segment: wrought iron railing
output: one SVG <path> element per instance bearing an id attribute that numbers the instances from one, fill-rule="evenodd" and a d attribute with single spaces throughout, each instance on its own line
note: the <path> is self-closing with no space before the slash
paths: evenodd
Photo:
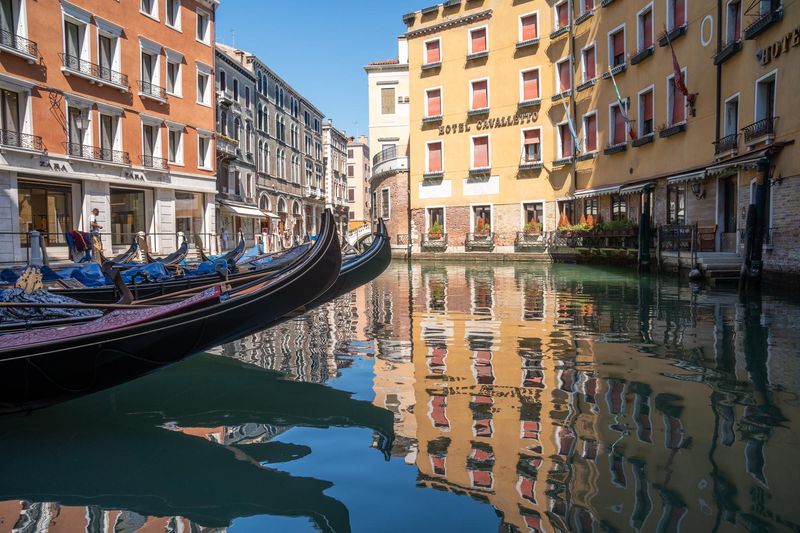
<path id="1" fill-rule="evenodd" d="M 755 37 L 771 25 L 781 20 L 783 16 L 783 9 L 780 7 L 773 7 L 770 11 L 762 15 L 745 28 L 744 33 L 744 39 L 752 39 Z"/>
<path id="2" fill-rule="evenodd" d="M 0 132 L 0 144 L 6 146 L 10 146 L 39 151 L 43 151 L 42 137 L 23 133 L 15 131 L 2 129 Z"/>
<path id="3" fill-rule="evenodd" d="M 423 251 L 442 251 L 446 249 L 448 245 L 448 233 L 443 233 L 439 236 L 431 237 L 430 233 L 423 233 L 422 238 L 421 247 Z"/>
<path id="4" fill-rule="evenodd" d="M 667 224 L 659 227 L 659 245 L 661 250 L 670 251 L 688 251 L 692 250 L 692 245 L 695 226 L 684 224 Z"/>
<path id="5" fill-rule="evenodd" d="M 397 157 L 398 150 L 397 146 L 390 146 L 377 153 L 373 158 L 373 167 L 385 161 L 391 160 Z"/>
<path id="6" fill-rule="evenodd" d="M 29 55 L 35 58 L 38 57 L 38 47 L 37 43 L 6 30 L 0 30 L 0 45 L 9 48 L 16 50 L 24 54 Z"/>
<path id="7" fill-rule="evenodd" d="M 103 80 L 111 84 L 123 87 L 128 87 L 128 76 L 122 73 L 100 65 L 90 62 L 69 54 L 59 53 L 63 66 L 68 70 L 82 74 L 98 80 Z"/>
<path id="8" fill-rule="evenodd" d="M 131 161 L 128 152 L 99 147 L 88 146 L 80 143 L 66 142 L 65 147 L 67 152 L 70 156 L 93 160 L 106 162 L 123 165 L 130 165 Z"/>
<path id="9" fill-rule="evenodd" d="M 167 100 L 166 91 L 164 88 L 147 81 L 139 80 L 138 82 L 140 91 L 143 95 L 162 100 Z"/>
<path id="10" fill-rule="evenodd" d="M 721 138 L 715 142 L 715 155 L 737 149 L 738 145 L 739 133 L 734 133 Z"/>
<path id="11" fill-rule="evenodd" d="M 144 167 L 164 170 L 168 169 L 168 165 L 167 160 L 163 158 L 145 155 L 140 155 L 141 162 Z"/>
<path id="12" fill-rule="evenodd" d="M 71 156 L 86 159 L 95 159 L 95 150 L 93 146 L 85 145 L 81 143 L 69 142 L 64 143 L 67 154 Z"/>
<path id="13" fill-rule="evenodd" d="M 490 249 L 494 247 L 495 237 L 495 232 L 489 232 L 483 233 L 479 232 L 467 233 L 465 241 L 465 247 L 468 252 L 475 249 Z"/>
<path id="14" fill-rule="evenodd" d="M 744 139 L 746 143 L 767 135 L 774 134 L 776 117 L 769 117 L 760 120 L 752 124 L 745 126 L 742 130 L 744 134 Z"/>

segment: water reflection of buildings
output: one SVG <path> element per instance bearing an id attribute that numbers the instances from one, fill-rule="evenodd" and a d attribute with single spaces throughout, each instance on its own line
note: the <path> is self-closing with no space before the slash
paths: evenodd
<path id="1" fill-rule="evenodd" d="M 767 375 L 789 364 L 791 353 L 776 351 L 759 319 L 746 321 L 742 309 L 726 301 L 698 303 L 689 290 L 607 273 L 571 272 L 572 267 L 481 267 L 425 264 L 414 268 L 413 340 L 419 481 L 421 486 L 463 494 L 496 507 L 507 530 L 535 531 L 700 530 L 740 522 L 753 529 L 769 523 L 798 523 L 798 517 L 776 516 L 774 509 L 793 512 L 786 498 L 791 492 L 781 459 L 790 456 L 791 435 L 773 428 L 782 418 Z"/>

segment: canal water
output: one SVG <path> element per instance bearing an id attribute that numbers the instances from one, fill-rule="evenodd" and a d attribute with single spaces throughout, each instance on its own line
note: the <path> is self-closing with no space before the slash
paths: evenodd
<path id="1" fill-rule="evenodd" d="M 331 304 L 282 325 L 219 348 L 113 390 L 32 413 L 0 418 L 0 531 L 76 531 L 326 531 L 779 531 L 800 529 L 800 508 L 793 484 L 800 473 L 797 456 L 800 443 L 800 305 L 791 299 L 766 296 L 759 302 L 739 303 L 734 292 L 697 290 L 671 277 L 640 277 L 628 271 L 571 265 L 397 263 L 372 283 Z"/>

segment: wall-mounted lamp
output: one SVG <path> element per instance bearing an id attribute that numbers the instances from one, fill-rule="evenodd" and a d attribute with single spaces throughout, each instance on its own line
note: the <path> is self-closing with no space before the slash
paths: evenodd
<path id="1" fill-rule="evenodd" d="M 691 181 L 691 190 L 692 192 L 698 200 L 705 198 L 705 190 L 701 188 L 701 182 L 698 178 Z"/>

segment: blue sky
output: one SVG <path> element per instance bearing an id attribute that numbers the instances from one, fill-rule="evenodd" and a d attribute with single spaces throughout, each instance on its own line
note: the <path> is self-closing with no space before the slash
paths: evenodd
<path id="1" fill-rule="evenodd" d="M 352 135 L 368 131 L 367 86 L 363 66 L 371 61 L 396 57 L 396 37 L 406 30 L 401 15 L 438 2 L 430 0 L 222 0 L 218 9 L 216 35 L 218 41 L 231 45 L 235 34 L 235 45 L 255 54 L 316 106 L 341 129 Z"/>

